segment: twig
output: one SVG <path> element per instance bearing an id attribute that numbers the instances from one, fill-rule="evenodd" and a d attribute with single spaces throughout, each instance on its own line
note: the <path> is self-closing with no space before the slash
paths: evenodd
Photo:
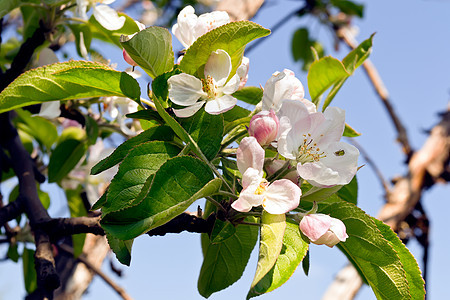
<path id="1" fill-rule="evenodd" d="M 117 285 L 117 284 L 98 268 L 89 262 L 84 256 L 84 254 L 80 254 L 77 259 L 84 264 L 95 273 L 98 275 L 110 286 L 125 300 L 132 300 L 132 299 L 126 292 L 123 288 Z M 62 250 L 72 255 L 74 255 L 73 249 L 68 246 L 64 244 L 62 244 L 58 246 Z"/>
<path id="2" fill-rule="evenodd" d="M 168 233 L 180 233 L 183 231 L 198 233 L 207 233 L 211 232 L 215 219 L 215 214 L 211 214 L 206 220 L 193 215 L 187 213 L 183 213 L 165 224 L 149 231 L 146 233 L 150 236 L 163 236 Z"/>
<path id="3" fill-rule="evenodd" d="M 53 242 L 61 238 L 61 237 L 71 235 L 83 233 L 91 233 L 97 235 L 105 235 L 104 231 L 100 225 L 100 217 L 77 217 L 73 218 L 54 218 L 48 221 L 37 224 L 34 228 L 39 228 L 47 232 Z"/>
<path id="4" fill-rule="evenodd" d="M 377 70 L 371 61 L 368 58 L 363 64 L 364 69 L 383 104 L 389 115 L 397 131 L 397 138 L 398 142 L 402 145 L 403 151 L 406 155 L 408 159 L 412 156 L 412 149 L 410 145 L 406 130 L 403 124 L 394 109 L 389 98 L 389 94 Z M 357 47 L 357 43 L 353 35 L 347 27 L 340 27 L 336 32 L 336 34 L 340 40 L 342 40 L 346 45 L 352 49 L 354 49 Z"/>

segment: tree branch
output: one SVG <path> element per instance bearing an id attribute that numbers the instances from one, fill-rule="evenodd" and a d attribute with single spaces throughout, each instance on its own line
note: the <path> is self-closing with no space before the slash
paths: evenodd
<path id="1" fill-rule="evenodd" d="M 165 224 L 149 231 L 146 233 L 150 236 L 163 236 L 168 233 L 180 233 L 186 231 L 196 233 L 207 233 L 211 232 L 214 222 L 215 218 L 215 214 L 211 214 L 206 220 L 190 214 L 188 213 L 183 213 Z"/>

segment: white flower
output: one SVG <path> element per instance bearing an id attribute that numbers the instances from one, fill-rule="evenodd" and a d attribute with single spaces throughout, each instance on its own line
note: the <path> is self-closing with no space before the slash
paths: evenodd
<path id="1" fill-rule="evenodd" d="M 138 110 L 138 104 L 134 101 L 130 99 L 125 97 L 112 96 L 110 97 L 105 97 L 103 102 L 107 111 L 112 119 L 115 119 L 120 126 L 121 129 L 125 134 L 133 136 L 137 134 L 137 133 L 129 128 L 128 127 L 125 121 L 127 120 L 126 115 L 127 114 L 135 112 Z"/>
<path id="2" fill-rule="evenodd" d="M 267 180 L 263 178 L 263 168 L 265 152 L 254 137 L 247 137 L 242 140 L 237 152 L 237 166 L 242 175 L 242 184 L 243 188 L 238 199 L 232 203 L 232 207 L 237 211 L 246 212 L 250 211 L 253 207 L 261 205 L 269 214 L 283 214 L 296 208 L 299 204 L 301 193 L 300 188 L 289 180 L 285 179 L 277 180 L 270 184 Z"/>
<path id="3" fill-rule="evenodd" d="M 240 82 L 239 89 L 243 88 L 247 82 L 248 80 L 249 62 L 249 58 L 248 58 L 244 56 L 243 55 L 241 65 L 238 67 L 237 72 L 237 73 L 240 78 Z"/>
<path id="4" fill-rule="evenodd" d="M 318 112 L 310 113 L 304 104 L 298 101 L 284 100 L 279 113 L 280 117 L 280 136 L 278 140 L 278 152 L 286 158 L 291 160 L 296 165 L 298 174 L 314 186 L 325 187 L 348 184 L 356 173 L 357 169 L 357 163 L 359 152 L 357 148 L 349 144 L 340 141 L 345 127 L 345 114 L 344 110 L 334 107 L 328 107 L 324 113 Z"/>
<path id="5" fill-rule="evenodd" d="M 309 214 L 304 216 L 300 222 L 299 226 L 302 233 L 308 237 L 312 243 L 319 245 L 323 245 L 324 244 L 331 248 L 335 245 L 340 242 L 345 242 L 348 237 L 344 223 L 340 220 L 329 216 L 324 214 Z"/>
<path id="6" fill-rule="evenodd" d="M 177 23 L 173 25 L 172 29 L 172 33 L 175 35 L 182 45 L 186 48 L 190 47 L 199 37 L 208 32 L 218 27 L 230 22 L 229 16 L 226 12 L 220 11 L 216 11 L 209 13 L 203 14 L 198 17 L 195 14 L 195 9 L 191 6 L 187 6 L 182 10 L 181 10 L 177 18 Z"/>
<path id="7" fill-rule="evenodd" d="M 124 16 L 119 16 L 117 12 L 112 8 L 103 4 L 111 4 L 116 0 L 77 0 L 77 13 L 79 17 L 85 20 L 88 20 L 87 13 L 89 4 L 93 6 L 93 14 L 96 20 L 105 28 L 110 31 L 117 30 L 123 27 L 126 20 Z M 100 5 L 95 5 L 98 3 L 104 3 Z"/>
<path id="8" fill-rule="evenodd" d="M 240 80 L 238 75 L 236 74 L 227 82 L 229 76 L 232 68 L 231 59 L 226 51 L 220 49 L 212 52 L 205 66 L 204 71 L 205 80 L 201 80 L 191 75 L 183 73 L 172 76 L 168 79 L 169 91 L 169 97 L 175 104 L 188 107 L 183 109 L 174 109 L 174 113 L 179 117 L 188 117 L 194 115 L 206 102 L 205 111 L 211 114 L 219 114 L 229 110 L 236 105 L 237 99 L 231 96 L 238 88 Z M 202 100 L 197 102 L 198 98 Z"/>
<path id="9" fill-rule="evenodd" d="M 60 106 L 60 101 L 50 101 L 48 102 L 43 102 L 41 105 L 40 112 L 39 110 L 38 116 L 43 117 L 47 119 L 53 119 L 59 117 L 61 113 Z"/>
<path id="10" fill-rule="evenodd" d="M 304 99 L 305 91 L 304 93 L 304 88 L 300 80 L 296 78 L 294 72 L 285 68 L 282 72 L 278 72 L 273 73 L 272 77 L 267 81 L 264 87 L 262 102 L 262 110 L 268 111 L 270 110 L 274 110 L 274 112 L 278 112 L 281 106 L 282 100 L 286 99 L 293 100 L 299 100 L 305 104 L 310 112 L 316 112 L 316 107 L 311 101 Z"/>

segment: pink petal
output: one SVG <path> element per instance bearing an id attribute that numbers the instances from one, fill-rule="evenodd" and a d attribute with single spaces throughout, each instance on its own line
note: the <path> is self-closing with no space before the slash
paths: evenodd
<path id="1" fill-rule="evenodd" d="M 304 216 L 300 222 L 300 229 L 303 233 L 305 235 L 313 242 L 317 241 L 320 238 L 328 231 L 331 225 L 332 221 L 330 216 L 322 214 L 311 214 Z"/>
<path id="2" fill-rule="evenodd" d="M 252 168 L 258 170 L 261 177 L 262 177 L 263 171 L 262 172 L 264 162 L 265 152 L 263 148 L 262 148 L 254 137 L 246 137 L 242 139 L 242 140 L 237 151 L 236 158 L 237 156 L 237 165 L 240 172 L 244 174 L 248 168 Z"/>

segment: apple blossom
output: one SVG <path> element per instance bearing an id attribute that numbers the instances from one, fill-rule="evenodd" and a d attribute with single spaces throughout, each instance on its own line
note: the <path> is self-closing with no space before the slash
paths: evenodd
<path id="1" fill-rule="evenodd" d="M 119 16 L 117 12 L 112 8 L 103 4 L 111 4 L 116 0 L 77 0 L 77 13 L 79 17 L 85 20 L 88 20 L 87 14 L 88 6 L 92 5 L 94 18 L 106 29 L 111 31 L 116 30 L 122 28 L 126 20 L 124 16 Z M 100 5 L 95 5 L 98 3 L 104 3 Z"/>
<path id="2" fill-rule="evenodd" d="M 348 237 L 344 223 L 340 220 L 329 216 L 324 214 L 308 214 L 302 218 L 299 225 L 300 229 L 304 235 L 308 237 L 312 243 L 319 245 L 323 245 L 324 244 L 331 248 L 335 245 L 340 242 L 345 242 Z"/>
<path id="3" fill-rule="evenodd" d="M 318 112 L 310 113 L 304 104 L 298 101 L 284 100 L 280 112 L 280 136 L 278 140 L 278 152 L 286 158 L 292 160 L 293 164 L 296 165 L 298 174 L 312 185 L 320 187 L 328 187 L 336 185 L 344 185 L 349 183 L 357 172 L 357 163 L 359 152 L 357 148 L 349 144 L 340 141 L 345 127 L 345 114 L 344 110 L 334 107 L 328 107 L 324 113 Z"/>
<path id="4" fill-rule="evenodd" d="M 218 27 L 230 22 L 229 16 L 226 12 L 222 11 L 215 11 L 210 13 L 206 13 L 199 16 L 195 15 L 195 9 L 191 6 L 187 6 L 181 10 L 177 18 L 177 23 L 173 25 L 172 32 L 177 38 L 180 42 L 185 48 L 189 48 L 199 37 L 208 32 Z"/>
<path id="5" fill-rule="evenodd" d="M 125 122 L 128 118 L 126 118 L 126 114 L 132 113 L 138 111 L 138 104 L 134 101 L 130 99 L 125 97 L 112 96 L 110 97 L 105 97 L 103 101 L 106 110 L 109 114 L 111 118 L 116 120 L 120 127 L 123 132 L 128 135 L 133 136 L 138 133 L 130 129 Z"/>
<path id="6" fill-rule="evenodd" d="M 271 109 L 278 113 L 283 99 L 295 100 L 299 100 L 303 102 L 311 112 L 316 112 L 316 107 L 311 101 L 304 99 L 305 91 L 304 93 L 304 88 L 300 80 L 296 78 L 294 72 L 288 69 L 285 69 L 281 72 L 277 72 L 273 73 L 272 77 L 267 81 L 264 87 L 262 102 L 262 110 L 270 111 Z"/>
<path id="7" fill-rule="evenodd" d="M 279 127 L 279 122 L 278 118 L 272 109 L 270 112 L 266 111 L 262 111 L 252 117 L 250 121 L 248 131 L 250 136 L 255 137 L 259 144 L 263 146 L 269 144 L 275 140 L 277 136 Z"/>
<path id="8" fill-rule="evenodd" d="M 204 71 L 205 80 L 201 80 L 191 75 L 183 73 L 172 76 L 168 79 L 169 91 L 169 97 L 175 104 L 188 107 L 181 109 L 173 109 L 174 113 L 179 117 L 188 117 L 194 115 L 206 102 L 205 111 L 211 114 L 219 114 L 229 110 L 236 105 L 237 99 L 231 96 L 239 87 L 239 76 L 236 74 L 227 82 L 229 76 L 232 68 L 231 59 L 226 51 L 220 49 L 212 52 L 205 66 Z M 202 100 L 197 102 L 200 98 Z"/>
<path id="9" fill-rule="evenodd" d="M 286 179 L 277 180 L 270 184 L 263 176 L 263 168 L 265 152 L 254 137 L 247 137 L 242 140 L 237 152 L 237 166 L 242 175 L 242 184 L 243 188 L 237 200 L 233 202 L 231 206 L 237 211 L 246 212 L 250 211 L 253 207 L 261 205 L 269 214 L 283 214 L 296 208 L 300 202 L 301 191 L 299 187 L 290 181 Z"/>

